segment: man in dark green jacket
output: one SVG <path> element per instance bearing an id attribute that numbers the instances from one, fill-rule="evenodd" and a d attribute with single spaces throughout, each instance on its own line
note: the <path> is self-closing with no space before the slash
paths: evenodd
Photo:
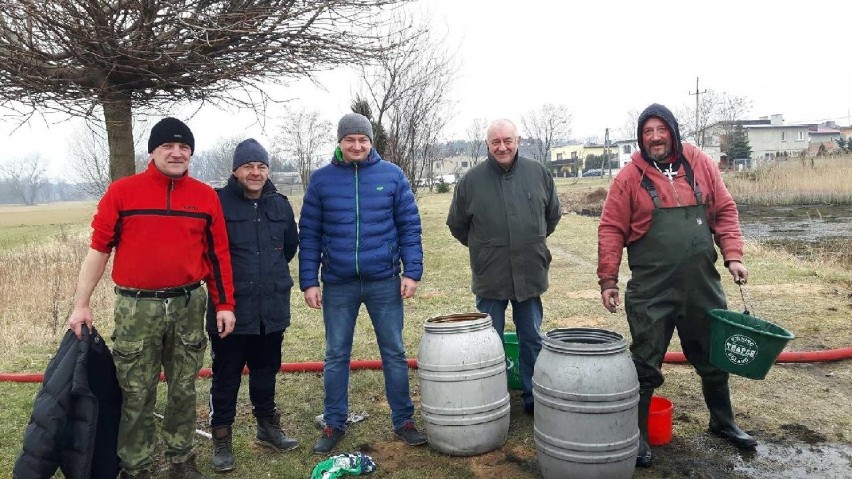
<path id="1" fill-rule="evenodd" d="M 452 235 L 469 249 L 472 277 L 472 292 L 476 295 L 476 309 L 490 315 L 495 329 L 502 339 L 507 305 L 511 302 L 520 347 L 519 364 L 525 413 L 533 414 L 532 378 L 535 361 L 542 346 L 540 331 L 543 311 L 540 295 L 548 289 L 548 269 L 552 258 L 545 240 L 555 229 L 561 217 L 561 211 L 552 175 L 542 164 L 517 155 L 519 140 L 516 127 L 510 120 L 492 121 L 487 132 L 488 159 L 468 172 L 457 185 L 447 221 Z"/>

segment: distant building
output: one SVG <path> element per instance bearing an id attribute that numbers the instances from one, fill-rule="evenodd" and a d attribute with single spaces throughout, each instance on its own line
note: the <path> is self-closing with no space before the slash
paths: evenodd
<path id="1" fill-rule="evenodd" d="M 732 167 L 729 162 L 736 159 L 729 159 L 721 152 L 727 150 L 730 133 L 740 124 L 745 131 L 752 151 L 751 158 L 757 162 L 780 155 L 796 156 L 809 149 L 809 130 L 816 126 L 812 124 L 785 124 L 781 114 L 775 114 L 768 117 L 763 117 L 757 120 L 743 120 L 719 122 L 711 126 L 708 137 L 710 140 L 703 149 L 720 163 L 720 168 Z"/>
<path id="2" fill-rule="evenodd" d="M 600 157 L 607 153 L 611 159 L 615 159 L 619 153 L 617 142 L 607 146 L 600 144 L 565 145 L 551 148 L 551 171 L 554 175 L 559 177 L 570 176 L 579 176 L 579 173 L 586 170 L 586 159 L 591 155 Z"/>
<path id="3" fill-rule="evenodd" d="M 619 140 L 615 142 L 615 144 L 618 150 L 618 156 L 619 170 L 631 162 L 631 157 L 634 152 L 639 150 L 639 147 L 637 139 L 629 139 L 625 140 Z"/>
<path id="4" fill-rule="evenodd" d="M 842 137 L 841 132 L 836 126 L 832 127 L 825 125 L 816 125 L 808 130 L 809 140 L 808 153 L 815 154 L 819 152 L 821 147 L 827 152 L 832 152 L 838 149 L 837 141 Z"/>

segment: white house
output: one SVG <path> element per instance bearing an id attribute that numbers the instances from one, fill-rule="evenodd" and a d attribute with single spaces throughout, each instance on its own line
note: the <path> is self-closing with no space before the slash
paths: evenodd
<path id="1" fill-rule="evenodd" d="M 631 162 L 631 156 L 634 152 L 639 150 L 638 140 L 634 139 L 628 139 L 626 140 L 619 140 L 615 142 L 616 147 L 618 151 L 618 158 L 619 170 Z"/>

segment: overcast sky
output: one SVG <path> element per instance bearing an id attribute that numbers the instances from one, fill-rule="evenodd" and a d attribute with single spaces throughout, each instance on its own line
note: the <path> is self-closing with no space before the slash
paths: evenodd
<path id="1" fill-rule="evenodd" d="M 787 123 L 834 121 L 847 126 L 852 112 L 852 1 L 829 0 L 822 2 L 775 2 L 756 0 L 718 0 L 707 2 L 658 0 L 653 2 L 599 0 L 579 2 L 548 0 L 421 0 L 418 11 L 429 13 L 435 33 L 446 36 L 445 46 L 456 54 L 461 70 L 452 92 L 457 106 L 444 138 L 461 138 L 472 119 L 505 117 L 518 121 L 522 113 L 548 102 L 567 105 L 572 115 L 572 138 L 600 137 L 608 126 L 614 133 L 623 127 L 631 110 L 640 110 L 652 102 L 661 102 L 676 111 L 694 103 L 697 76 L 700 90 L 710 89 L 750 99 L 749 119 L 781 113 Z M 0 121 L 0 146 L 6 158 L 38 152 L 52 161 L 51 174 L 62 175 L 62 159 L 69 131 L 78 126 L 73 122 L 49 126 L 37 119 L 11 133 L 14 124 Z M 170 114 L 186 118 L 196 137 L 196 149 L 203 150 L 223 136 L 252 136 L 269 143 L 276 130 L 274 118 L 264 130 L 250 113 L 224 112 L 211 107 L 197 112 L 190 107 Z M 342 69 L 319 76 L 325 91 L 305 82 L 295 82 L 280 95 L 321 112 L 334 123 L 345 112 L 358 85 L 352 72 Z"/>

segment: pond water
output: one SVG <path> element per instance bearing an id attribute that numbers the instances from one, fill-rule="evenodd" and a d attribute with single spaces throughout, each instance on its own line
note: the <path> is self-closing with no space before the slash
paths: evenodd
<path id="1" fill-rule="evenodd" d="M 741 226 L 746 239 L 755 240 L 763 244 L 782 248 L 792 254 L 803 259 L 819 259 L 852 266 L 852 206 L 816 205 L 790 206 L 760 206 L 740 205 L 739 209 Z"/>
<path id="2" fill-rule="evenodd" d="M 741 227 L 746 238 L 761 241 L 783 241 L 818 242 L 833 238 L 852 238 L 852 206 L 818 205 L 784 206 L 764 206 L 738 205 Z"/>

